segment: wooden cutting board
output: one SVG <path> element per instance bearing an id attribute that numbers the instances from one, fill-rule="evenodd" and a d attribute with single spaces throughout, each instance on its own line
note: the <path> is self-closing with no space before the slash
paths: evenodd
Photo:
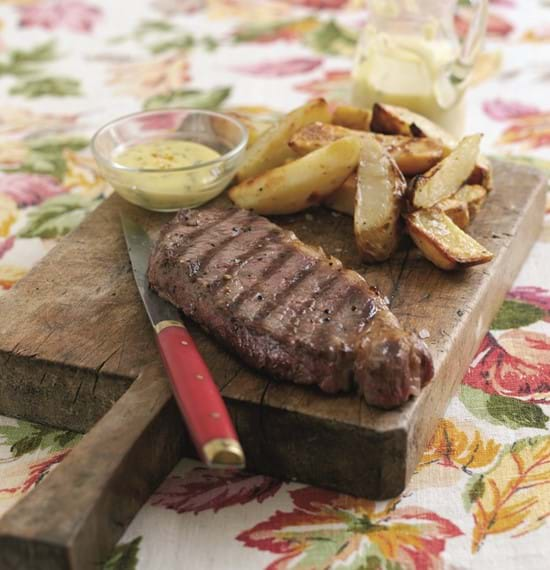
<path id="1" fill-rule="evenodd" d="M 463 376 L 481 340 L 540 230 L 544 206 L 546 179 L 530 168 L 501 163 L 495 167 L 495 190 L 471 227 L 471 234 L 496 254 L 491 264 L 448 274 L 433 267 L 409 244 L 389 262 L 374 266 L 361 265 L 354 247 L 351 219 L 322 209 L 276 220 L 310 244 L 317 244 L 362 274 L 388 296 L 391 306 L 405 328 L 430 333 L 426 341 L 432 353 L 436 372 L 432 382 L 419 396 L 397 410 L 386 412 L 371 408 L 354 394 L 326 396 L 317 389 L 274 381 L 246 367 L 191 323 L 189 327 L 210 367 L 229 408 L 246 453 L 248 469 L 286 479 L 293 479 L 357 495 L 380 499 L 396 495 L 404 489 L 435 426 Z M 159 361 L 152 334 L 134 283 L 119 221 L 119 212 L 130 215 L 154 231 L 169 217 L 139 210 L 115 196 L 105 201 L 79 228 L 68 236 L 9 293 L 0 299 L 0 413 L 85 432 L 103 416 L 147 366 Z M 158 438 L 172 437 L 165 429 Z"/>

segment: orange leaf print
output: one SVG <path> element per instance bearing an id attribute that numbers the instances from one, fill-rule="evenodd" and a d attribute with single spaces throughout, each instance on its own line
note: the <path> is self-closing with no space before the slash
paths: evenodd
<path id="1" fill-rule="evenodd" d="M 10 289 L 14 285 L 28 272 L 28 268 L 12 265 L 4 264 L 0 264 L 0 290 L 5 289 Z"/>
<path id="2" fill-rule="evenodd" d="M 472 552 L 477 553 L 488 536 L 508 532 L 512 533 L 512 537 L 521 536 L 539 528 L 550 515 L 550 436 L 534 437 L 520 440 L 502 450 L 499 460 L 488 472 L 472 479 L 465 492 L 465 504 L 471 509 L 474 522 L 474 528 L 472 538 Z"/>
<path id="3" fill-rule="evenodd" d="M 11 227 L 18 215 L 17 206 L 16 202 L 10 197 L 0 193 L 0 237 L 4 237 L 8 235 Z"/>
<path id="4" fill-rule="evenodd" d="M 435 433 L 419 464 L 419 469 L 428 465 L 435 463 L 445 466 L 466 469 L 485 467 L 493 462 L 501 446 L 492 439 L 484 440 L 477 429 L 470 435 L 459 429 L 450 419 L 443 419 L 439 423 Z"/>

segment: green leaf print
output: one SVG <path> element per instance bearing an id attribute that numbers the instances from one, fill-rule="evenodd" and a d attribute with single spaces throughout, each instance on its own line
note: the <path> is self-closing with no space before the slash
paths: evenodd
<path id="1" fill-rule="evenodd" d="M 460 399 L 469 411 L 475 416 L 496 425 L 505 425 L 511 429 L 528 428 L 544 429 L 549 418 L 538 405 L 518 400 L 514 398 L 497 395 L 490 395 L 481 390 L 464 385 L 461 388 Z"/>
<path id="2" fill-rule="evenodd" d="M 30 75 L 39 71 L 40 64 L 46 63 L 52 61 L 58 57 L 55 43 L 53 40 L 35 46 L 27 50 L 17 49 L 11 50 L 3 60 L 0 60 L 0 75 L 8 75 L 21 76 Z"/>
<path id="3" fill-rule="evenodd" d="M 319 52 L 327 54 L 338 55 L 353 55 L 357 41 L 357 35 L 353 32 L 345 28 L 331 19 L 306 35 L 305 40 L 306 45 Z"/>
<path id="4" fill-rule="evenodd" d="M 12 426 L 8 425 L 0 426 L 0 444 L 6 445 L 10 445 L 10 451 L 16 458 L 39 449 L 54 451 L 59 451 L 67 447 L 72 447 L 82 436 L 80 434 L 66 430 L 62 430 L 42 425 L 19 420 L 16 425 Z"/>
<path id="5" fill-rule="evenodd" d="M 20 171 L 41 174 L 47 174 L 53 176 L 61 181 L 65 175 L 66 169 L 66 162 L 62 152 L 66 149 L 77 151 L 87 147 L 89 143 L 88 139 L 79 137 L 47 137 L 30 142 L 28 146 L 29 151 L 22 164 L 18 169 Z"/>
<path id="6" fill-rule="evenodd" d="M 173 107 L 190 107 L 202 109 L 217 109 L 231 93 L 231 87 L 221 87 L 208 90 L 204 90 L 186 89 L 173 91 L 163 94 L 150 97 L 144 103 L 144 109 L 148 110 L 160 108 Z"/>
<path id="7" fill-rule="evenodd" d="M 133 570 L 137 567 L 139 548 L 142 537 L 138 536 L 130 542 L 121 544 L 116 547 L 108 561 L 103 566 L 103 570 Z"/>
<path id="8" fill-rule="evenodd" d="M 513 300 L 505 300 L 498 313 L 491 325 L 491 329 L 499 330 L 523 327 L 544 319 L 545 315 L 545 310 L 531 304 Z"/>
<path id="9" fill-rule="evenodd" d="M 292 24 L 298 24 L 300 20 L 293 21 L 291 20 L 282 20 L 268 23 L 252 23 L 243 25 L 233 36 L 233 40 L 237 43 L 248 42 L 257 40 L 273 34 L 284 28 L 288 27 Z"/>
<path id="10" fill-rule="evenodd" d="M 80 85 L 80 81 L 74 78 L 59 76 L 54 77 L 45 77 L 20 81 L 9 90 L 10 95 L 19 95 L 30 98 L 37 98 L 47 96 L 61 97 L 72 96 L 77 96 L 81 95 Z"/>
<path id="11" fill-rule="evenodd" d="M 153 44 L 149 48 L 152 53 L 157 54 L 162 53 L 166 51 L 174 49 L 181 50 L 185 50 L 190 49 L 194 47 L 196 42 L 195 38 L 190 34 L 186 34 L 181 36 L 176 37 Z"/>
<path id="12" fill-rule="evenodd" d="M 32 238 L 30 237 L 53 238 L 64 235 L 69 232 L 80 224 L 88 213 L 94 209 L 100 202 L 100 200 L 91 200 L 76 194 L 66 194 L 48 199 L 35 209 L 29 213 L 27 225 L 18 233 L 19 237 Z"/>

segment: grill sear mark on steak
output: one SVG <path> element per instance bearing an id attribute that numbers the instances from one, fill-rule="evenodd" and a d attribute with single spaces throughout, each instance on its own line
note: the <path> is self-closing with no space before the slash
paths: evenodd
<path id="1" fill-rule="evenodd" d="M 375 288 L 371 288 L 358 273 L 343 268 L 341 262 L 299 241 L 293 233 L 283 230 L 265 218 L 244 210 L 211 208 L 202 210 L 182 210 L 163 228 L 151 255 L 148 276 L 152 288 L 236 352 L 245 362 L 278 378 L 305 384 L 315 384 L 328 393 L 351 389 L 353 381 L 369 404 L 384 408 L 396 407 L 418 392 L 433 376 L 432 360 L 424 343 L 415 335 L 404 331 Z"/>

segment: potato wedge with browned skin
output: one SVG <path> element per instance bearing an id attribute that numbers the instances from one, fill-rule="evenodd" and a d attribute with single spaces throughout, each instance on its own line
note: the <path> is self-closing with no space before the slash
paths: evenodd
<path id="1" fill-rule="evenodd" d="M 470 215 L 468 205 L 467 203 L 462 201 L 451 198 L 449 198 L 438 203 L 436 207 L 443 211 L 460 229 L 464 229 L 470 224 Z"/>
<path id="2" fill-rule="evenodd" d="M 243 162 L 237 172 L 237 179 L 242 180 L 256 176 L 268 170 L 279 166 L 284 163 L 286 159 L 294 155 L 288 144 L 293 134 L 306 125 L 317 121 L 330 122 L 331 116 L 327 103 L 324 99 L 315 99 L 298 108 L 286 115 L 275 125 L 262 134 L 247 151 Z"/>
<path id="3" fill-rule="evenodd" d="M 485 202 L 488 193 L 485 187 L 480 185 L 474 185 L 466 184 L 459 189 L 452 197 L 452 199 L 458 200 L 467 204 L 469 211 L 470 219 L 473 219 L 479 212 Z"/>
<path id="4" fill-rule="evenodd" d="M 362 258 L 369 262 L 378 262 L 386 260 L 394 253 L 398 246 L 401 236 L 401 214 L 403 197 L 406 187 L 406 182 L 395 162 L 380 143 L 374 138 L 364 138 L 362 142 L 361 155 L 357 175 L 357 189 L 355 198 L 354 221 L 354 230 L 357 246 Z"/>
<path id="5" fill-rule="evenodd" d="M 374 104 L 371 122 L 371 131 L 379 133 L 410 136 L 435 140 L 441 144 L 444 156 L 448 155 L 457 146 L 458 139 L 426 117 L 411 111 L 403 107 L 381 104 Z M 492 169 L 490 163 L 486 157 L 479 155 L 468 183 L 473 184 L 481 184 L 489 191 L 493 189 Z"/>
<path id="6" fill-rule="evenodd" d="M 433 208 L 425 210 L 419 210 L 405 216 L 407 231 L 424 256 L 440 269 L 451 270 L 486 263 L 493 259 L 493 254 L 471 237 L 460 229 L 444 212 L 437 208 Z"/>
<path id="7" fill-rule="evenodd" d="M 354 215 L 355 202 L 355 198 L 357 187 L 357 174 L 353 172 L 335 192 L 330 195 L 323 201 L 323 205 L 338 212 L 352 216 Z M 457 225 L 462 229 L 467 227 L 472 217 L 472 211 L 471 206 L 467 202 L 456 199 L 453 197 L 440 202 L 437 206 L 445 212 L 453 221 Z"/>
<path id="8" fill-rule="evenodd" d="M 491 192 L 493 189 L 493 174 L 491 165 L 487 157 L 480 155 L 470 176 L 467 181 L 467 184 L 472 185 L 480 185 L 485 188 L 487 192 Z"/>
<path id="9" fill-rule="evenodd" d="M 472 135 L 464 138 L 450 154 L 426 173 L 416 177 L 410 182 L 408 192 L 409 201 L 413 209 L 424 208 L 429 208 L 456 193 L 465 180 L 469 177 L 475 165 L 479 152 L 479 146 L 482 135 Z"/>
<path id="10" fill-rule="evenodd" d="M 370 130 L 371 111 L 367 109 L 362 108 L 349 105 L 339 105 L 333 110 L 332 122 L 333 124 L 356 130 L 366 131 Z"/>
<path id="11" fill-rule="evenodd" d="M 372 111 L 371 130 L 378 133 L 432 138 L 438 140 L 445 148 L 447 153 L 451 151 L 456 145 L 457 141 L 452 135 L 427 118 L 406 108 L 393 105 L 375 103 Z"/>
<path id="12" fill-rule="evenodd" d="M 231 188 L 228 193 L 231 200 L 239 207 L 252 210 L 260 214 L 271 215 L 296 213 L 320 202 L 342 185 L 345 179 L 357 168 L 362 141 L 356 137 L 345 137 L 287 164 L 270 170 L 258 176 L 246 180 Z"/>
<path id="13" fill-rule="evenodd" d="M 443 146 L 437 141 L 425 138 L 416 138 L 401 136 L 375 134 L 349 129 L 336 125 L 317 123 L 313 123 L 301 129 L 291 137 L 289 145 L 297 155 L 303 155 L 345 136 L 355 135 L 363 138 L 375 136 L 394 159 L 405 176 L 412 176 L 426 172 L 440 161 L 444 155 Z"/>

